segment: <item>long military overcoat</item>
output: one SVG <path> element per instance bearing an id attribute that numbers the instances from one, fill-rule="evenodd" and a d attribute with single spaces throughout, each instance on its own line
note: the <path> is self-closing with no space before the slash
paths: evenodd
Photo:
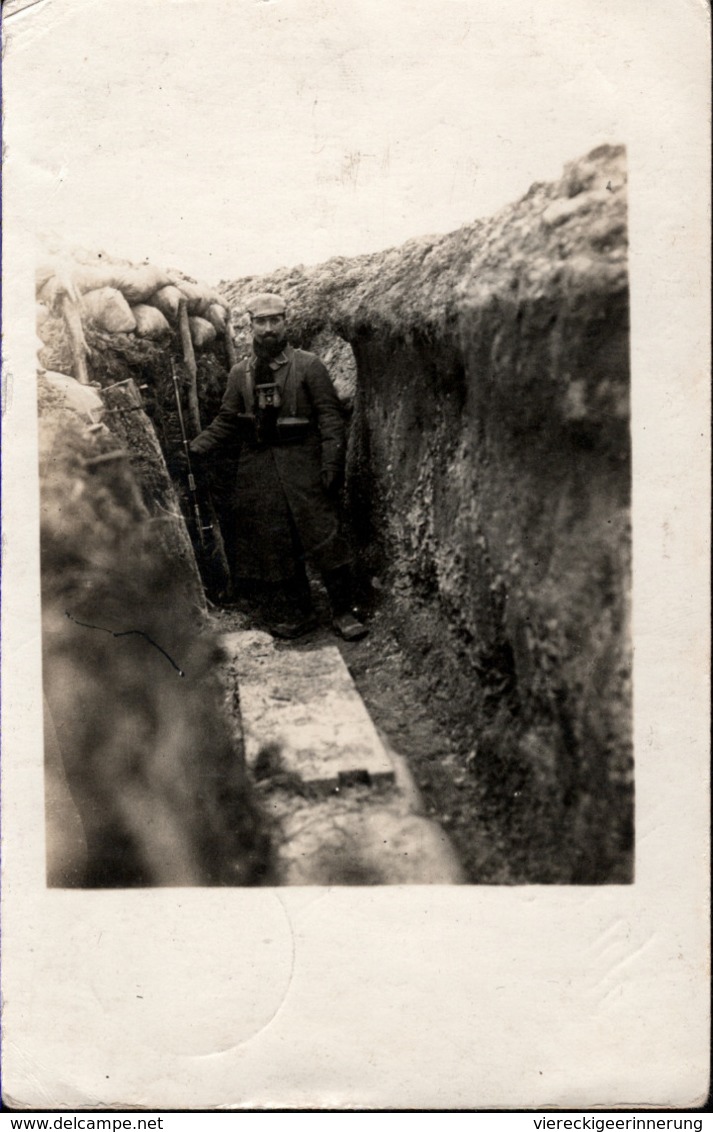
<path id="1" fill-rule="evenodd" d="M 306 423 L 296 429 L 297 437 L 266 444 L 256 437 L 254 428 L 256 360 L 254 356 L 231 369 L 221 407 L 214 421 L 191 443 L 191 450 L 202 457 L 226 448 L 238 451 L 238 468 L 235 489 L 235 561 L 231 564 L 235 577 L 278 581 L 293 577 L 299 547 L 320 570 L 328 571 L 349 563 L 350 550 L 340 530 L 337 512 L 323 485 L 322 472 L 330 476 L 342 473 L 345 455 L 345 425 L 339 401 L 325 365 L 316 355 L 287 346 L 269 365 L 281 396 L 281 406 L 277 413 L 277 422 L 298 419 Z"/>

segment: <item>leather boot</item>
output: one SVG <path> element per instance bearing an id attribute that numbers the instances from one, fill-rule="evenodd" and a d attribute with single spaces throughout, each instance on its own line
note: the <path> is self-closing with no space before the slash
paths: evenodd
<path id="1" fill-rule="evenodd" d="M 280 617 L 270 624 L 270 630 L 275 636 L 285 639 L 295 639 L 312 630 L 318 624 L 313 610 L 309 583 L 303 568 L 297 570 L 295 575 L 281 584 L 281 594 L 285 615 Z"/>
<path id="2" fill-rule="evenodd" d="M 353 610 L 353 598 L 351 572 L 349 565 L 344 565 L 333 570 L 323 572 L 323 580 L 329 597 L 332 610 L 332 624 L 336 633 L 346 640 L 355 641 L 364 638 L 369 631 L 355 616 Z"/>

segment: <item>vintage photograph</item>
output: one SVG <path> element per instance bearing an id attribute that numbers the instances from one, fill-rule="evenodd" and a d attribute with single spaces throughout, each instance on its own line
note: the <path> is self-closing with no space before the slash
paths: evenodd
<path id="1" fill-rule="evenodd" d="M 464 5 L 416 5 L 405 14 L 403 42 L 384 45 L 362 5 L 341 24 L 334 6 L 302 5 L 287 22 L 314 21 L 313 58 L 284 59 L 280 5 L 213 4 L 235 44 L 235 69 L 220 82 L 223 116 L 204 94 L 215 78 L 201 67 L 193 94 L 158 45 L 173 5 L 153 3 L 139 15 L 137 47 L 153 77 L 125 92 L 114 17 L 78 5 L 72 22 L 91 29 L 91 54 L 82 60 L 82 104 L 95 110 L 75 131 L 68 110 L 81 96 L 58 81 L 32 143 L 67 172 L 37 220 L 36 284 L 47 878 L 50 887 L 452 884 L 625 884 L 633 881 L 634 803 L 631 725 L 630 365 L 626 138 L 583 128 L 580 143 L 532 138 L 509 174 L 479 197 L 480 164 L 521 144 L 517 137 L 462 151 L 473 113 L 457 102 L 458 74 L 430 90 L 416 120 L 408 119 L 409 85 L 431 23 L 474 82 L 474 61 L 489 70 L 488 52 L 470 51 Z M 36 46 L 50 74 L 57 49 L 45 38 Z"/>
<path id="2" fill-rule="evenodd" d="M 701 520 L 709 498 L 710 194 L 708 13 L 694 3 L 596 0 L 145 0 L 7 0 L 3 6 L 2 898 L 3 1104 L 26 1109 L 478 1111 L 692 1105 L 709 1081 L 709 536 Z"/>

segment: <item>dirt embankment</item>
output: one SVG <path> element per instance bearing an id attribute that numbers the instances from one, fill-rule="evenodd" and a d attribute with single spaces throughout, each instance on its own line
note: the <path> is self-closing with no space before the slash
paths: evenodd
<path id="1" fill-rule="evenodd" d="M 216 676 L 219 655 L 203 616 L 205 601 L 191 546 L 153 429 L 144 413 L 133 409 L 120 386 L 100 392 L 77 385 L 69 392 L 75 406 L 97 400 L 104 423 L 94 424 L 47 381 L 39 379 L 42 585 L 48 883 L 59 886 L 120 887 L 136 885 L 257 884 L 270 874 L 269 840 L 238 748 L 229 730 L 223 706 L 224 691 Z"/>
<path id="2" fill-rule="evenodd" d="M 292 340 L 302 345 L 349 342 L 356 360 L 357 377 L 347 485 L 367 596 L 380 605 L 430 695 L 445 703 L 444 722 L 458 741 L 459 767 L 480 800 L 482 816 L 499 822 L 520 865 L 512 880 L 575 883 L 625 882 L 631 879 L 633 806 L 629 643 L 630 529 L 629 347 L 625 153 L 621 148 L 603 147 L 567 167 L 559 183 L 533 186 L 524 198 L 492 218 L 443 237 L 416 239 L 399 249 L 225 284 L 222 290 L 237 308 L 251 290 L 276 289 L 290 301 Z"/>

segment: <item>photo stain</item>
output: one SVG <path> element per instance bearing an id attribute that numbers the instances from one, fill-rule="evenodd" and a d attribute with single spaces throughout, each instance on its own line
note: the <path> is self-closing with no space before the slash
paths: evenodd
<path id="1" fill-rule="evenodd" d="M 118 638 L 133 635 L 141 636 L 160 652 L 169 662 L 181 678 L 185 678 L 185 672 L 181 669 L 164 649 L 147 634 L 144 631 L 135 629 L 122 631 L 115 631 L 99 626 L 79 621 L 69 612 L 65 610 L 65 616 L 74 623 L 82 627 L 96 630 L 108 633 L 115 638 Z"/>

